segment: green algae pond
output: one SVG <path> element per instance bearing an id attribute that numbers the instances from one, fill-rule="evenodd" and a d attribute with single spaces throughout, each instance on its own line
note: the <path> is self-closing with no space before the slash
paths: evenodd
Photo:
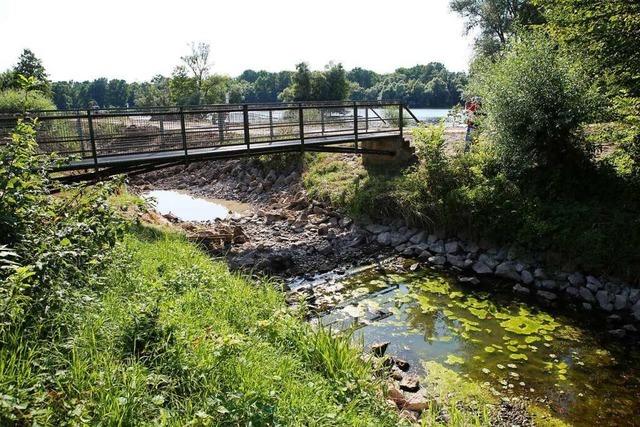
<path id="1" fill-rule="evenodd" d="M 533 413 L 539 409 L 569 425 L 635 425 L 640 422 L 640 359 L 634 352 L 602 338 L 603 320 L 580 318 L 577 313 L 568 315 L 516 299 L 511 292 L 505 292 L 505 286 L 467 285 L 441 272 L 431 271 L 399 274 L 370 271 L 344 279 L 341 283 L 352 297 L 320 318 L 320 322 L 333 328 L 354 329 L 354 337 L 367 347 L 375 342 L 390 341 L 387 353 L 410 361 L 413 372 L 429 377 L 426 366 L 435 364 L 454 372 L 470 384 L 478 385 L 497 400 L 518 397 L 525 401 Z"/>

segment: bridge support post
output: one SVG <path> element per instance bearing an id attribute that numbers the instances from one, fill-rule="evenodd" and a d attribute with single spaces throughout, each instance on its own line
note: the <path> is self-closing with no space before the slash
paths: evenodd
<path id="1" fill-rule="evenodd" d="M 300 150 L 302 152 L 304 152 L 304 116 L 303 107 L 301 103 L 300 102 L 298 110 L 299 116 L 299 134 L 301 143 Z"/>
<path id="2" fill-rule="evenodd" d="M 270 108 L 269 110 L 269 121 L 270 139 L 273 140 L 274 138 L 273 117 L 273 112 Z"/>
<path id="3" fill-rule="evenodd" d="M 248 107 L 245 103 L 243 106 L 243 111 L 244 137 L 244 141 L 248 152 L 250 149 L 250 139 L 249 122 Z"/>
<path id="4" fill-rule="evenodd" d="M 224 140 L 224 113 L 220 112 L 217 112 L 217 121 L 219 140 L 220 144 L 223 144 Z"/>
<path id="5" fill-rule="evenodd" d="M 188 156 L 186 133 L 184 114 L 183 107 L 180 107 L 180 116 L 181 130 L 181 134 L 185 159 L 186 160 Z"/>
<path id="6" fill-rule="evenodd" d="M 400 103 L 399 106 L 399 128 L 400 136 L 402 139 L 403 135 L 403 129 L 404 125 L 403 114 L 404 107 L 402 103 Z"/>
<path id="7" fill-rule="evenodd" d="M 356 102 L 353 103 L 354 127 L 354 139 L 355 149 L 358 150 L 358 146 L 359 138 L 358 129 L 359 125 L 358 120 L 358 107 Z"/>
<path id="8" fill-rule="evenodd" d="M 369 129 L 369 107 L 366 107 L 365 110 L 365 133 L 368 133 Z"/>
<path id="9" fill-rule="evenodd" d="M 98 172 L 98 167 L 97 152 L 93 125 L 93 121 L 92 116 L 90 108 L 87 112 L 88 122 L 89 134 L 93 158 L 94 162 L 94 168 L 96 175 Z"/>

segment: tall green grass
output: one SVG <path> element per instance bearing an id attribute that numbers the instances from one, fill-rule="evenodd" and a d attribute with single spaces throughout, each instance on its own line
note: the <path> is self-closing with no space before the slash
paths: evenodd
<path id="1" fill-rule="evenodd" d="M 271 282 L 255 283 L 229 271 L 224 263 L 214 261 L 180 235 L 138 227 L 125 235 L 105 269 L 102 287 L 86 291 L 84 306 L 69 305 L 62 308 L 58 317 L 61 328 L 55 342 L 24 340 L 15 335 L 0 351 L 0 385 L 3 397 L 0 420 L 50 425 L 73 424 L 136 425 L 141 424 L 190 425 L 396 425 L 396 414 L 385 409 L 380 384 L 373 379 L 371 368 L 363 362 L 347 336 L 335 336 L 325 329 L 314 330 L 295 313 L 290 312 L 277 285 Z"/>

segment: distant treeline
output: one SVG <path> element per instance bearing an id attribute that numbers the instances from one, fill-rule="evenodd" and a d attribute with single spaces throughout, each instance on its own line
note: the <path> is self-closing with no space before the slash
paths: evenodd
<path id="1" fill-rule="evenodd" d="M 208 77 L 216 79 L 209 86 L 204 97 L 198 102 L 179 88 L 175 77 L 156 76 L 150 82 L 138 83 L 129 83 L 124 80 L 100 78 L 92 81 L 60 81 L 52 83 L 51 88 L 54 102 L 59 109 L 74 108 L 86 108 L 92 106 L 116 107 L 182 104 L 214 103 L 231 102 L 273 102 L 303 99 L 308 100 L 328 100 L 345 99 L 361 101 L 368 100 L 403 100 L 413 107 L 438 108 L 448 108 L 461 102 L 462 90 L 467 80 L 466 73 L 449 72 L 441 63 L 431 63 L 408 68 L 399 68 L 394 73 L 382 74 L 359 67 L 345 73 L 339 65 L 329 67 L 324 71 L 311 71 L 299 64 L 297 72 L 286 71 L 274 72 L 246 70 L 236 78 L 215 75 Z M 297 97 L 295 93 L 295 79 L 307 73 L 310 81 L 308 96 Z M 338 81 L 333 86 L 331 81 Z"/>
<path id="2" fill-rule="evenodd" d="M 99 78 L 92 81 L 49 81 L 42 62 L 30 51 L 23 52 L 15 68 L 0 74 L 0 91 L 19 87 L 18 74 L 34 78 L 38 83 L 34 88 L 45 98 L 50 98 L 58 109 L 75 109 L 114 107 L 133 107 L 255 102 L 357 100 L 401 100 L 413 107 L 438 108 L 448 108 L 461 102 L 463 88 L 468 81 L 465 73 L 448 71 L 443 64 L 434 62 L 409 68 L 398 68 L 393 73 L 381 74 L 362 68 L 355 68 L 347 72 L 341 64 L 330 63 L 321 71 L 311 71 L 306 63 L 297 64 L 295 71 L 274 72 L 246 70 L 235 78 L 223 75 L 210 73 L 209 45 L 201 43 L 191 45 L 191 53 L 183 57 L 170 76 L 157 75 L 147 82 L 130 82 L 120 79 Z"/>

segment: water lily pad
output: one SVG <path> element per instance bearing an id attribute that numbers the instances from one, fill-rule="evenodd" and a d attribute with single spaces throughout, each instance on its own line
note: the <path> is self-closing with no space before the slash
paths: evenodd
<path id="1" fill-rule="evenodd" d="M 454 355 L 448 355 L 446 360 L 445 361 L 446 364 L 451 365 L 457 365 L 464 364 L 465 361 L 464 358 Z"/>
<path id="2" fill-rule="evenodd" d="M 485 352 L 489 353 L 493 353 L 497 350 L 494 347 L 488 346 L 484 348 Z"/>
<path id="3" fill-rule="evenodd" d="M 528 360 L 528 358 L 525 354 L 517 353 L 511 353 L 509 357 L 514 360 Z"/>

